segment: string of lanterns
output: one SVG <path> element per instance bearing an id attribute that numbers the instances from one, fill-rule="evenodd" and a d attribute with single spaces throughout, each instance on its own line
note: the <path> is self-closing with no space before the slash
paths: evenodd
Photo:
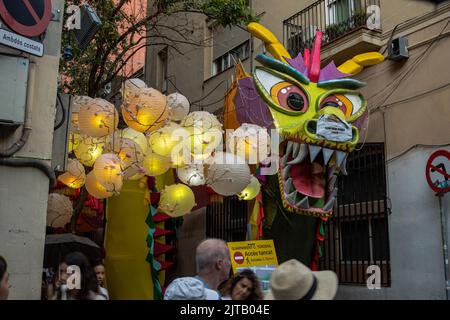
<path id="1" fill-rule="evenodd" d="M 145 175 L 152 176 L 161 175 L 174 168 L 181 183 L 165 187 L 161 194 L 159 210 L 173 217 L 178 217 L 190 212 L 195 205 L 195 196 L 190 187 L 206 185 L 222 196 L 238 195 L 241 200 L 249 200 L 256 197 L 260 189 L 259 181 L 252 175 L 248 164 L 252 155 L 256 155 L 256 161 L 260 162 L 267 158 L 270 144 L 270 140 L 266 129 L 245 123 L 227 138 L 229 148 L 232 152 L 217 152 L 223 141 L 223 126 L 213 114 L 205 111 L 189 112 L 190 104 L 186 97 L 178 93 L 174 93 L 167 96 L 152 88 L 148 88 L 141 79 L 131 79 L 124 82 L 122 91 L 123 103 L 121 107 L 122 117 L 128 128 L 118 130 L 119 114 L 114 105 L 102 99 L 78 96 L 73 99 L 69 145 L 69 152 L 73 152 L 76 159 L 68 159 L 67 171 L 58 176 L 58 180 L 71 188 L 81 188 L 84 184 L 89 194 L 98 199 L 105 199 L 120 193 L 124 180 L 139 180 Z"/>

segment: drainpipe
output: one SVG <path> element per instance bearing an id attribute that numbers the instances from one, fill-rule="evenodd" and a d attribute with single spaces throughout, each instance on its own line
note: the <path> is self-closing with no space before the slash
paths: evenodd
<path id="1" fill-rule="evenodd" d="M 445 285 L 446 291 L 446 299 L 449 300 L 450 298 L 450 284 L 448 276 L 449 276 L 448 271 L 449 264 L 448 257 L 447 235 L 446 230 L 447 232 L 446 216 L 444 212 L 442 203 L 443 193 L 438 195 L 440 214 L 441 223 L 442 243 L 443 252 L 444 264 Z"/>

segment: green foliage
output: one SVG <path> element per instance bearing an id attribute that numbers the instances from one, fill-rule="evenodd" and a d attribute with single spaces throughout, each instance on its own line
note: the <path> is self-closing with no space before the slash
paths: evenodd
<path id="1" fill-rule="evenodd" d="M 88 47 L 83 50 L 79 49 L 72 34 L 66 30 L 63 32 L 62 45 L 63 50 L 70 45 L 74 52 L 74 59 L 70 61 L 60 60 L 62 86 L 65 92 L 80 95 L 99 96 L 102 92 L 102 88 L 116 77 L 122 75 L 127 59 L 133 55 L 141 48 L 147 46 L 161 44 L 161 39 L 173 46 L 178 42 L 189 43 L 190 39 L 186 39 L 186 25 L 183 26 L 183 32 L 174 29 L 175 33 L 182 35 L 182 39 L 173 36 L 157 37 L 151 41 L 147 41 L 148 35 L 146 30 L 153 30 L 157 34 L 166 34 L 167 27 L 162 28 L 158 24 L 164 16 L 182 12 L 194 12 L 203 14 L 214 20 L 216 25 L 222 26 L 245 25 L 252 21 L 257 21 L 255 15 L 248 7 L 245 0 L 155 0 L 156 9 L 150 10 L 148 14 L 142 14 L 137 17 L 129 13 L 124 8 L 134 0 L 92 0 L 88 3 L 95 9 L 102 22 L 102 27 Z M 79 5 L 81 0 L 67 0 L 66 7 L 72 4 Z"/>

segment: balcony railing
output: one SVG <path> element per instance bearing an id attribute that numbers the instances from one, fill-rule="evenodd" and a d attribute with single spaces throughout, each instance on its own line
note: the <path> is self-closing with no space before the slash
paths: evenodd
<path id="1" fill-rule="evenodd" d="M 306 8 L 287 19 L 283 23 L 284 27 L 283 40 L 291 55 L 295 56 L 307 48 L 312 48 L 313 43 L 316 30 L 323 31 L 322 45 L 325 45 L 338 39 L 358 29 L 364 28 L 374 30 L 381 30 L 380 15 L 380 0 L 319 0 Z"/>

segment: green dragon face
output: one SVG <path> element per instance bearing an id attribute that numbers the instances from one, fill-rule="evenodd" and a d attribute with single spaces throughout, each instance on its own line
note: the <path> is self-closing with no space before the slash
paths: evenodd
<path id="1" fill-rule="evenodd" d="M 253 76 L 257 90 L 268 106 L 281 139 L 279 168 L 278 173 L 280 190 L 284 206 L 292 212 L 321 217 L 330 217 L 336 199 L 337 191 L 335 185 L 339 172 L 345 173 L 346 157 L 355 147 L 359 139 L 359 132 L 366 109 L 366 102 L 362 95 L 355 90 L 365 85 L 339 72 L 333 64 L 323 69 L 321 76 L 320 65 L 314 75 L 313 65 L 307 66 L 300 56 L 295 59 L 286 59 L 289 63 L 260 55 L 256 58 L 263 66 L 255 68 Z"/>

